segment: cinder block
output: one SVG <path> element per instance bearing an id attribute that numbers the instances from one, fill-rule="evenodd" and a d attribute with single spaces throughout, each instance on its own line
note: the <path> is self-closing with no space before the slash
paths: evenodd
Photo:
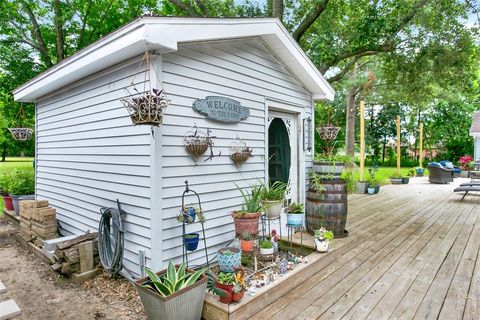
<path id="1" fill-rule="evenodd" d="M 5 320 L 21 314 L 21 310 L 13 299 L 11 299 L 6 301 L 0 302 L 0 320 Z"/>
<path id="2" fill-rule="evenodd" d="M 62 237 L 44 241 L 44 247 L 45 251 L 54 251 L 56 248 L 57 244 L 63 243 L 63 242 L 74 239 L 75 238 L 79 236 L 77 235 L 74 235 L 70 236 Z"/>

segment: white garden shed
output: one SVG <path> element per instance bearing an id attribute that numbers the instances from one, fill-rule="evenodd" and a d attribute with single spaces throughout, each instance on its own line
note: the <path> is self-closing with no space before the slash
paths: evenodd
<path id="1" fill-rule="evenodd" d="M 210 256 L 234 238 L 234 227 L 230 212 L 240 208 L 242 200 L 234 183 L 246 187 L 275 173 L 289 182 L 288 196 L 291 200 L 304 201 L 308 173 L 312 165 L 313 127 L 313 103 L 318 100 L 333 100 L 334 91 L 278 19 L 218 19 L 159 17 L 146 16 L 129 23 L 36 77 L 14 91 L 15 101 L 36 103 L 36 198 L 47 199 L 57 210 L 57 218 L 64 234 L 77 234 L 98 229 L 100 207 L 113 207 L 117 198 L 126 212 L 124 266 L 131 274 L 139 275 L 140 260 L 144 252 L 146 265 L 158 270 L 170 259 L 182 259 L 182 227 L 176 221 L 186 180 L 199 193 L 207 222 L 205 226 Z M 140 86 L 146 75 L 137 69 L 146 50 L 152 52 L 149 68 L 151 85 L 155 88 L 163 87 L 170 101 L 160 127 L 134 126 L 120 100 L 126 96 L 125 89 L 134 77 Z M 248 109 L 248 117 L 236 121 L 225 122 L 212 119 L 194 109 L 193 104 L 198 99 L 232 99 Z M 183 137 L 195 124 L 202 130 L 212 130 L 215 157 L 208 161 L 203 156 L 196 164 L 183 146 Z M 253 156 L 238 168 L 229 157 L 229 147 L 237 136 L 253 149 Z M 189 257 L 200 263 L 204 253 L 200 250 Z"/>

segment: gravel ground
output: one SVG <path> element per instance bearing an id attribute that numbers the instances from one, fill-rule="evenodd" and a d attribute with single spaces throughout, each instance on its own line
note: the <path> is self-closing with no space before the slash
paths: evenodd
<path id="1" fill-rule="evenodd" d="M 65 320 L 72 319 L 79 320 L 102 319 L 130 319 L 141 320 L 146 318 L 137 294 L 132 285 L 124 279 L 112 279 L 102 273 L 92 280 L 82 285 L 76 285 L 62 275 L 51 270 L 49 266 L 35 255 L 18 244 L 13 237 L 14 228 L 4 219 L 0 217 L 0 279 L 7 288 L 7 292 L 0 295 L 0 301 L 14 299 L 22 310 L 22 314 L 14 319 L 33 320 L 47 319 L 52 320 Z"/>

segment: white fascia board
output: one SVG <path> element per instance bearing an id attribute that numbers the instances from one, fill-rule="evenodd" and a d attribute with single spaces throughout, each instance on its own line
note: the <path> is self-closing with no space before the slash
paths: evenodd
<path id="1" fill-rule="evenodd" d="M 335 92 L 278 19 L 267 18 L 263 19 L 222 19 L 142 17 L 103 38 L 31 80 L 14 91 L 15 101 L 32 102 L 45 95 L 103 69 L 124 61 L 149 49 L 163 53 L 177 50 L 178 43 L 233 39 L 237 38 L 262 37 L 266 43 L 291 71 L 305 86 L 311 94 L 314 100 L 333 100 Z"/>

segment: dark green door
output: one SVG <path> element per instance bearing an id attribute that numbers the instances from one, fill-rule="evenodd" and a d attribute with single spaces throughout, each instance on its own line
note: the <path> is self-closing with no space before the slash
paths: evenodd
<path id="1" fill-rule="evenodd" d="M 274 118 L 269 127 L 269 146 L 268 150 L 269 160 L 269 177 L 271 182 L 280 181 L 288 183 L 291 161 L 291 150 L 289 140 L 288 132 L 284 122 L 278 118 Z"/>

